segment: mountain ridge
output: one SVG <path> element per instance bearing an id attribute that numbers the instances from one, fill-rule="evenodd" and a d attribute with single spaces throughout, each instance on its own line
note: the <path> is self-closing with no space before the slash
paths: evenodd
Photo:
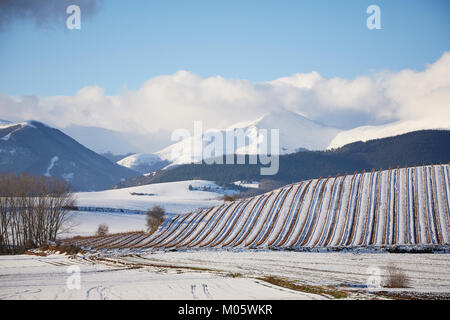
<path id="1" fill-rule="evenodd" d="M 317 151 L 302 151 L 280 156 L 279 171 L 275 176 L 260 176 L 260 165 L 228 165 L 188 164 L 179 166 L 169 170 L 162 170 L 151 175 L 134 177 L 118 184 L 114 188 L 126 187 L 153 183 L 189 180 L 194 178 L 214 181 L 220 184 L 227 184 L 240 180 L 255 180 L 268 179 L 277 181 L 285 184 L 297 181 L 335 175 L 339 174 L 366 171 L 391 168 L 417 165 L 446 163 L 450 161 L 450 150 L 447 146 L 450 139 L 450 130 L 422 130 L 392 137 L 371 140 L 366 142 L 353 142 L 335 150 Z"/>
<path id="2" fill-rule="evenodd" d="M 121 167 L 82 145 L 72 138 L 59 130 L 37 121 L 31 121 L 0 125 L 0 173 L 30 173 L 36 175 L 56 176 L 70 182 L 75 190 L 98 190 L 108 188 L 121 180 L 135 176 L 137 173 L 129 169 Z"/>
<path id="3" fill-rule="evenodd" d="M 194 154 L 192 151 L 192 144 L 202 145 L 204 152 L 210 143 L 205 141 L 209 141 L 210 135 L 223 137 L 223 148 L 221 154 L 213 154 L 211 158 L 217 157 L 226 154 L 252 154 L 257 153 L 263 142 L 266 141 L 263 137 L 269 141 L 269 133 L 264 131 L 264 129 L 279 129 L 279 154 L 286 154 L 291 153 L 301 150 L 322 150 L 326 149 L 333 139 L 341 130 L 325 126 L 294 112 L 284 110 L 276 112 L 267 113 L 255 120 L 239 122 L 224 129 L 216 130 L 207 130 L 199 136 L 192 136 L 172 144 L 157 152 L 153 153 L 140 153 L 132 155 L 117 162 L 120 165 L 133 169 L 142 173 L 146 173 L 167 167 L 169 165 L 181 165 L 189 163 L 195 163 L 211 156 L 203 154 Z M 226 138 L 228 134 L 232 134 L 239 129 L 244 130 L 246 137 L 245 142 L 235 141 L 232 150 L 226 145 Z M 302 136 L 301 141 L 296 137 Z"/>

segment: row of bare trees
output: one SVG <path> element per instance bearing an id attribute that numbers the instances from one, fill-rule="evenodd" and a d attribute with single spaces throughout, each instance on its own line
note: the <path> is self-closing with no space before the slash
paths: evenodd
<path id="1" fill-rule="evenodd" d="M 69 219 L 69 209 L 75 205 L 74 198 L 69 185 L 66 181 L 51 177 L 38 177 L 28 174 L 0 174 L 0 253 L 16 253 L 26 249 L 39 246 L 48 241 L 54 241 L 59 233 L 63 231 L 67 224 Z"/>

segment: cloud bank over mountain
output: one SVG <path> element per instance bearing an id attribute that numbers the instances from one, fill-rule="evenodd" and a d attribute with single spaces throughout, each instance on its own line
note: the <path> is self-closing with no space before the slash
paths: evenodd
<path id="1" fill-rule="evenodd" d="M 406 121 L 425 122 L 429 126 L 439 126 L 443 123 L 450 123 L 450 53 L 448 52 L 435 62 L 427 66 L 423 71 L 405 70 L 397 72 L 382 71 L 370 76 L 363 76 L 350 80 L 339 78 L 326 78 L 315 72 L 298 74 L 261 83 L 255 83 L 241 79 L 227 79 L 220 76 L 204 78 L 188 71 L 179 71 L 174 74 L 155 77 L 145 82 L 138 91 L 123 91 L 114 96 L 107 96 L 100 86 L 90 86 L 82 88 L 73 96 L 53 96 L 49 97 L 0 95 L 0 113 L 4 119 L 13 120 L 35 119 L 62 128 L 73 125 L 97 127 L 122 132 L 137 132 L 141 134 L 150 134 L 163 130 L 168 131 L 178 128 L 192 129 L 194 120 L 204 120 L 204 129 L 223 128 L 240 121 L 251 120 L 265 113 L 284 109 L 297 112 L 311 119 L 327 125 L 343 129 L 348 129 L 364 125 L 378 125 L 396 121 Z"/>

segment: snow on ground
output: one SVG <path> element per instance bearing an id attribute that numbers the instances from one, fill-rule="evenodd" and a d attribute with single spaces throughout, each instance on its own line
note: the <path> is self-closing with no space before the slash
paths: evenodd
<path id="1" fill-rule="evenodd" d="M 3 137 L 2 136 L 1 140 L 8 141 L 9 140 L 11 136 L 11 132 L 9 133 Z"/>
<path id="2" fill-rule="evenodd" d="M 421 130 L 437 129 L 444 130 L 449 130 L 450 128 L 448 118 L 444 118 L 436 120 L 422 119 L 418 121 L 414 120 L 393 122 L 384 125 L 372 126 L 362 126 L 337 133 L 337 134 L 332 140 L 327 149 L 338 148 L 350 143 L 358 141 L 364 141 L 389 137 L 404 134 L 410 132 Z"/>
<path id="3" fill-rule="evenodd" d="M 110 233 L 120 233 L 124 232 L 146 230 L 146 222 L 145 215 L 141 214 L 114 213 L 102 212 L 92 212 L 72 211 L 70 213 L 71 217 L 70 221 L 71 229 L 61 234 L 57 238 L 66 238 L 76 236 L 91 236 L 95 234 L 99 225 L 104 224 L 108 225 Z"/>
<path id="4" fill-rule="evenodd" d="M 62 238 L 78 235 L 89 236 L 94 234 L 99 224 L 106 223 L 109 227 L 109 232 L 114 233 L 143 230 L 145 229 L 145 217 L 142 213 L 156 205 L 164 208 L 168 216 L 183 213 L 187 213 L 198 208 L 206 208 L 222 204 L 222 195 L 237 193 L 233 190 L 226 190 L 210 181 L 198 180 L 185 181 L 155 184 L 95 192 L 80 192 L 75 194 L 78 207 L 85 208 L 78 211 L 71 212 L 71 222 L 72 228 L 58 237 Z M 108 212 L 108 209 L 124 209 L 125 213 L 115 212 Z M 132 213 L 126 210 L 139 210 L 141 214 Z M 192 186 L 191 191 L 188 186 Z"/>
<path id="5" fill-rule="evenodd" d="M 374 274 L 374 268 L 379 268 L 380 274 L 384 274 L 385 266 L 395 266 L 401 269 L 410 279 L 410 289 L 396 289 L 417 292 L 429 292 L 450 293 L 450 254 L 408 254 L 378 253 L 357 254 L 353 253 L 316 253 L 272 251 L 244 251 L 240 252 L 220 251 L 203 251 L 169 252 L 160 252 L 139 256 L 129 256 L 117 257 L 119 261 L 156 264 L 164 264 L 221 270 L 234 273 L 239 273 L 245 276 L 261 277 L 268 275 L 295 279 L 303 283 L 323 286 L 328 285 L 344 287 L 365 287 L 370 276 Z"/>
<path id="6" fill-rule="evenodd" d="M 188 271 L 150 267 L 134 269 L 128 267 L 91 262 L 82 258 L 72 259 L 62 255 L 52 255 L 44 257 L 25 255 L 18 256 L 0 256 L 0 299 L 72 299 L 76 300 L 139 299 L 150 299 L 154 300 L 171 299 L 195 300 L 200 299 L 222 299 L 226 300 L 247 299 L 321 299 L 321 296 L 298 292 L 274 286 L 255 279 L 235 278 L 215 273 Z M 68 278 L 76 276 L 70 268 L 78 267 L 80 272 L 80 289 L 67 287 Z M 76 285 L 76 281 L 68 281 Z"/>
<path id="7" fill-rule="evenodd" d="M 44 175 L 44 176 L 49 177 L 51 176 L 50 172 L 54 166 L 55 164 L 59 159 L 59 157 L 57 156 L 55 156 L 51 158 L 49 165 Z"/>
<path id="8" fill-rule="evenodd" d="M 188 181 L 182 181 L 147 185 L 135 187 L 94 192 L 80 192 L 75 194 L 77 201 L 77 206 L 82 207 L 93 207 L 114 208 L 140 210 L 146 210 L 156 205 L 162 206 L 168 213 L 186 213 L 198 208 L 205 208 L 222 204 L 221 198 L 225 194 L 235 193 L 235 191 L 224 189 L 210 181 L 200 180 L 192 180 Z M 217 192 L 193 190 L 189 190 L 190 185 L 195 189 L 199 189 L 203 187 L 208 187 L 212 190 L 217 190 Z"/>
<path id="9" fill-rule="evenodd" d="M 348 292 L 351 298 L 373 298 L 370 292 L 376 292 L 377 289 L 367 288 L 367 281 L 373 273 L 370 268 L 383 268 L 389 265 L 395 265 L 410 278 L 410 287 L 403 289 L 378 289 L 392 292 L 406 291 L 412 294 L 430 294 L 448 298 L 450 290 L 450 260 L 448 254 L 364 254 L 342 253 L 313 253 L 262 251 L 229 252 L 225 251 L 190 251 L 188 252 L 161 252 L 144 255 L 127 255 L 121 256 L 97 254 L 95 259 L 89 256 L 79 255 L 75 258 L 57 254 L 42 257 L 32 255 L 0 256 L 0 299 L 199 299 L 324 299 L 326 296 L 294 291 L 267 283 L 259 278 L 266 276 L 284 277 L 305 284 L 320 286 L 331 286 Z M 80 289 L 70 289 L 67 285 L 68 278 L 73 279 L 73 272 L 77 266 L 80 273 Z"/>
<path id="10" fill-rule="evenodd" d="M 435 165 L 370 172 L 333 178 L 315 179 L 285 186 L 279 189 L 248 199 L 238 199 L 227 204 L 215 207 L 202 213 L 197 211 L 188 219 L 179 216 L 170 222 L 171 228 L 162 227 L 155 235 L 146 239 L 144 248 L 158 248 L 162 249 L 219 247 L 238 248 L 277 248 L 292 249 L 345 247 L 355 249 L 396 248 L 411 249 L 413 245 L 422 248 L 448 250 L 448 221 L 449 217 L 448 196 L 448 165 Z M 119 238 L 110 238 L 103 243 L 103 247 L 123 247 Z"/>
<path id="11" fill-rule="evenodd" d="M 253 188 L 258 189 L 259 187 L 259 182 L 257 181 L 250 181 L 252 182 L 244 181 L 236 181 L 232 184 L 242 187 L 247 188 Z"/>
<path id="12" fill-rule="evenodd" d="M 154 154 L 143 154 L 137 153 L 139 154 L 134 154 L 117 161 L 117 164 L 129 168 L 133 168 L 142 165 L 153 165 L 162 160 L 156 155 Z"/>
<path id="13" fill-rule="evenodd" d="M 14 126 L 20 125 L 22 126 L 26 126 L 27 124 L 27 122 L 16 123 L 9 121 L 0 119 L 0 129 L 5 129 Z"/>

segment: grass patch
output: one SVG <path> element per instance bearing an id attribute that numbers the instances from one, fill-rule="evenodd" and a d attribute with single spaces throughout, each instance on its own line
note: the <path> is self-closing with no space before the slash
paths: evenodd
<path id="1" fill-rule="evenodd" d="M 385 283 L 385 287 L 390 288 L 408 288 L 410 283 L 410 280 L 406 274 L 400 269 L 394 265 L 390 265 L 386 267 Z"/>
<path id="2" fill-rule="evenodd" d="M 298 284 L 291 280 L 286 279 L 278 277 L 270 276 L 266 276 L 259 279 L 269 283 L 275 285 L 297 291 L 321 295 L 326 295 L 331 296 L 337 299 L 342 299 L 348 297 L 347 293 L 343 291 L 325 287 L 308 285 L 302 284 Z"/>
<path id="3" fill-rule="evenodd" d="M 37 251 L 39 252 L 31 251 L 28 250 L 23 253 L 26 255 L 31 255 L 43 257 L 45 257 L 48 255 L 44 252 Z"/>
<path id="4" fill-rule="evenodd" d="M 77 255 L 79 253 L 86 253 L 80 247 L 70 244 L 72 245 L 50 245 L 42 246 L 40 249 L 43 251 L 59 252 L 61 254 L 73 255 Z"/>
<path id="5" fill-rule="evenodd" d="M 439 293 L 416 292 L 397 292 L 382 291 L 375 293 L 378 296 L 385 298 L 396 300 L 449 300 L 450 298 L 450 294 L 445 292 Z"/>
<path id="6" fill-rule="evenodd" d="M 241 278 L 242 276 L 242 274 L 240 273 L 229 273 L 228 276 L 234 278 Z"/>

